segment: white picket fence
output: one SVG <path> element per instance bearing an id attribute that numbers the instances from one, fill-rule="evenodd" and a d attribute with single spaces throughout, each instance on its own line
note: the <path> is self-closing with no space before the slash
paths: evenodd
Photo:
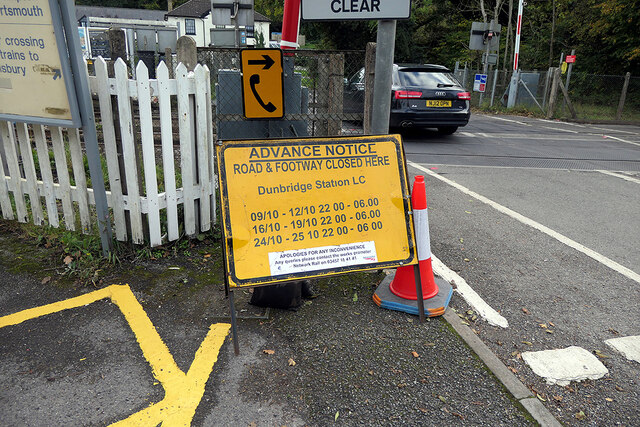
<path id="1" fill-rule="evenodd" d="M 152 247 L 180 238 L 180 223 L 185 234 L 191 236 L 208 231 L 216 221 L 215 178 L 212 121 L 210 75 L 206 66 L 199 65 L 190 73 L 182 63 L 177 66 L 175 79 L 170 79 L 167 67 L 161 62 L 156 71 L 157 79 L 149 79 L 147 67 L 141 61 L 136 68 L 136 80 L 129 79 L 126 65 L 120 58 L 114 65 L 115 78 L 108 78 L 106 62 L 99 58 L 95 63 L 95 76 L 89 77 L 91 92 L 98 95 L 102 136 L 98 141 L 107 167 L 108 180 L 107 201 L 111 215 L 116 240 L 144 244 L 145 238 Z M 96 205 L 92 189 L 87 187 L 88 176 L 85 172 L 82 144 L 78 130 L 0 121 L 0 137 L 3 142 L 4 162 L 0 162 L 0 209 L 4 218 L 27 222 L 31 219 L 35 224 L 60 227 L 59 210 L 62 209 L 64 228 L 75 231 L 78 220 L 83 232 L 88 233 L 95 218 L 90 207 Z M 157 102 L 160 114 L 161 146 L 154 146 L 152 114 L 152 104 Z M 174 141 L 171 116 L 173 105 L 177 108 L 179 141 Z M 132 103 L 138 103 L 139 118 L 132 115 Z M 50 150 L 54 153 L 55 175 L 50 166 Z M 175 142 L 179 144 L 179 165 L 174 156 Z M 163 183 L 158 182 L 157 169 L 163 169 Z M 70 178 L 67 157 L 71 159 L 73 183 Z M 37 155 L 37 166 L 32 154 L 34 143 Z M 177 171 L 181 177 L 181 187 L 177 187 Z M 117 123 L 113 116 L 113 107 L 117 107 Z"/>

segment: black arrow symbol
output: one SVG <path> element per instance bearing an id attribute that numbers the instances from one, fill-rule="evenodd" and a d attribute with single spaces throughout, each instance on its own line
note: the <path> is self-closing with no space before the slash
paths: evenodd
<path id="1" fill-rule="evenodd" d="M 265 59 L 263 60 L 250 60 L 248 61 L 248 65 L 264 65 L 263 69 L 266 70 L 270 69 L 271 67 L 275 62 L 269 55 L 263 55 L 261 56 Z"/>
<path id="2" fill-rule="evenodd" d="M 57 78 L 61 78 L 61 74 L 60 69 L 53 69 L 54 73 L 53 79 L 56 80 Z"/>

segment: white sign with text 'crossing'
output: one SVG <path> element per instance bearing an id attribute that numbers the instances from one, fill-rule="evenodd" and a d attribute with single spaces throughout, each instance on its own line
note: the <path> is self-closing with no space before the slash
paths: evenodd
<path id="1" fill-rule="evenodd" d="M 302 0 L 302 19 L 309 21 L 315 20 L 319 21 L 338 20 L 342 21 L 347 20 L 370 20 L 393 19 L 406 19 L 410 18 L 411 0 Z"/>

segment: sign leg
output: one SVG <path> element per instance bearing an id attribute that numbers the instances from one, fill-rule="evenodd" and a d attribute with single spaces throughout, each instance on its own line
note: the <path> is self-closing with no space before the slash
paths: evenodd
<path id="1" fill-rule="evenodd" d="M 230 289 L 228 294 L 229 298 L 231 318 L 232 330 L 232 336 L 234 348 L 235 355 L 239 355 L 239 346 L 237 328 L 236 312 L 235 309 L 234 294 L 233 290 Z"/>
<path id="2" fill-rule="evenodd" d="M 417 302 L 419 317 L 419 322 L 424 324 L 425 318 L 424 305 L 423 294 L 419 264 L 415 264 L 414 267 L 415 283 L 416 281 Z"/>

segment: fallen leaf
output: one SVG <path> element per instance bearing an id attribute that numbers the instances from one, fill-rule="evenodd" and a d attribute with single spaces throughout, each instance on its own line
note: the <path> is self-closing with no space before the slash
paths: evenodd
<path id="1" fill-rule="evenodd" d="M 553 334 L 554 332 L 553 330 L 547 329 L 545 331 L 546 333 Z"/>
<path id="2" fill-rule="evenodd" d="M 559 402 L 561 402 L 563 400 L 563 396 L 558 395 L 554 395 L 553 398 L 555 400 Z"/>
<path id="3" fill-rule="evenodd" d="M 275 354 L 275 350 L 264 349 L 263 352 L 265 354 L 271 355 Z"/>
<path id="4" fill-rule="evenodd" d="M 440 395 L 438 395 L 438 399 L 442 401 L 443 403 L 447 403 L 447 402 L 446 398 Z"/>
<path id="5" fill-rule="evenodd" d="M 296 364 L 296 362 L 291 358 L 289 358 L 288 363 L 289 366 L 295 366 Z"/>
<path id="6" fill-rule="evenodd" d="M 525 314 L 529 315 L 530 313 L 528 309 L 523 307 L 522 310 L 524 314 L 525 312 Z"/>
<path id="7" fill-rule="evenodd" d="M 527 341 L 521 341 L 522 343 L 526 345 L 531 346 L 533 345 L 531 342 Z"/>
<path id="8" fill-rule="evenodd" d="M 465 263 L 466 262 L 470 262 L 471 261 L 467 258 L 464 258 Z"/>
<path id="9" fill-rule="evenodd" d="M 604 399 L 608 402 L 613 402 L 613 399 L 611 398 L 606 398 Z"/>
<path id="10" fill-rule="evenodd" d="M 211 256 L 211 254 L 206 254 L 205 253 L 204 258 L 210 258 Z"/>
<path id="11" fill-rule="evenodd" d="M 426 413 L 429 411 L 425 408 L 419 408 L 417 409 L 424 413 Z"/>
<path id="12" fill-rule="evenodd" d="M 546 399 L 541 395 L 537 393 L 536 392 L 536 397 L 540 400 L 544 402 L 546 402 Z"/>
<path id="13" fill-rule="evenodd" d="M 463 320 L 460 322 L 464 325 L 469 326 L 470 324 L 464 320 Z"/>
<path id="14" fill-rule="evenodd" d="M 74 259 L 70 256 L 66 256 L 64 259 L 64 263 L 67 265 L 69 265 L 73 260 Z"/>
<path id="15" fill-rule="evenodd" d="M 51 276 L 46 276 L 48 277 L 43 278 L 41 282 L 42 285 L 46 284 L 52 280 Z"/>
<path id="16" fill-rule="evenodd" d="M 86 357 L 82 358 L 79 360 L 82 361 L 86 360 Z"/>
<path id="17" fill-rule="evenodd" d="M 466 313 L 469 315 L 473 315 L 474 314 L 473 310 L 468 310 Z"/>
<path id="18" fill-rule="evenodd" d="M 416 351 L 412 351 L 412 353 L 410 354 L 412 354 L 414 358 L 418 358 L 419 356 L 419 355 Z"/>
<path id="19" fill-rule="evenodd" d="M 609 356 L 603 353 L 599 350 L 595 350 L 594 352 L 597 357 L 605 359 L 610 357 Z"/>
<path id="20" fill-rule="evenodd" d="M 469 211 L 465 211 L 465 213 L 470 214 L 472 213 Z"/>
<path id="21" fill-rule="evenodd" d="M 509 370 L 514 373 L 514 374 L 518 372 L 518 370 L 516 368 L 512 367 L 508 367 Z"/>
<path id="22" fill-rule="evenodd" d="M 358 301 L 358 297 L 357 292 L 354 292 L 353 299 L 353 301 L 354 303 Z"/>
<path id="23" fill-rule="evenodd" d="M 402 388 L 406 387 L 407 384 L 405 383 L 401 383 L 397 384 L 397 386 L 398 388 Z"/>
<path id="24" fill-rule="evenodd" d="M 555 324 L 552 322 L 550 321 L 548 322 L 550 326 L 555 327 Z"/>
<path id="25" fill-rule="evenodd" d="M 615 387 L 617 391 L 622 392 L 625 390 L 621 387 L 617 385 Z"/>
<path id="26" fill-rule="evenodd" d="M 464 243 L 464 239 L 462 238 L 459 239 L 460 243 Z"/>
<path id="27" fill-rule="evenodd" d="M 453 412 L 452 410 L 451 414 L 460 418 L 460 419 L 464 419 L 464 417 L 460 414 L 456 412 Z"/>
<path id="28" fill-rule="evenodd" d="M 542 323 L 538 325 L 540 326 L 540 327 L 544 329 L 547 329 L 548 327 L 546 324 Z"/>
<path id="29" fill-rule="evenodd" d="M 582 410 L 574 415 L 575 418 L 579 420 L 583 420 L 586 419 L 586 416 L 584 412 Z"/>
<path id="30" fill-rule="evenodd" d="M 339 411 L 337 411 L 334 418 L 334 422 L 337 421 L 337 420 L 339 416 Z"/>

